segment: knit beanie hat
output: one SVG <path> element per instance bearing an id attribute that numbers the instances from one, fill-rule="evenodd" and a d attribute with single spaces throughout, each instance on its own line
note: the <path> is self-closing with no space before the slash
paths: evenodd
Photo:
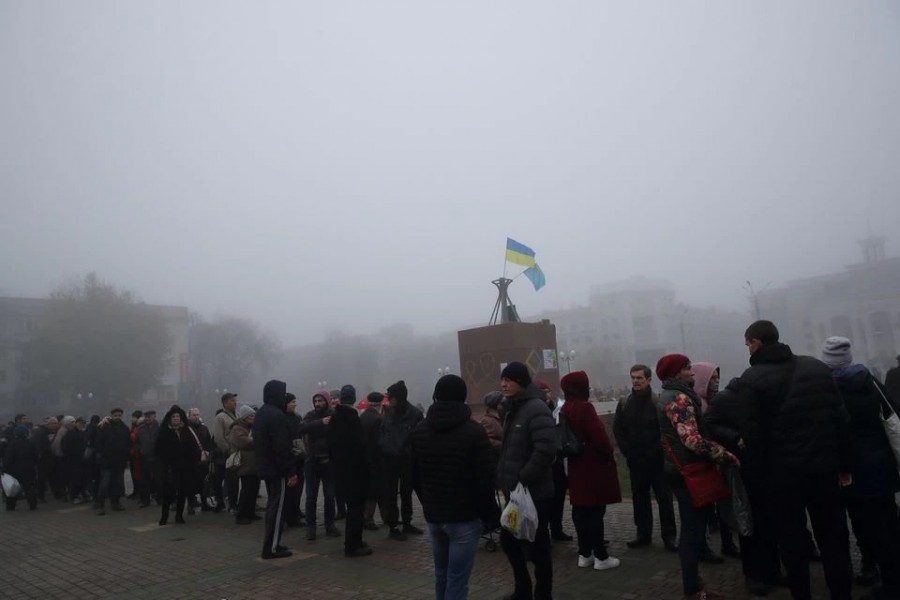
<path id="1" fill-rule="evenodd" d="M 400 380 L 387 388 L 387 394 L 388 398 L 397 400 L 402 403 L 407 402 L 408 396 L 408 390 L 404 381 Z"/>
<path id="2" fill-rule="evenodd" d="M 492 391 L 485 395 L 483 401 L 487 408 L 492 409 L 497 409 L 500 405 L 503 398 L 501 391 Z"/>
<path id="3" fill-rule="evenodd" d="M 524 388 L 530 385 L 532 381 L 528 368 L 525 364 L 516 361 L 508 364 L 501 372 L 501 379 L 508 379 L 517 383 L 520 387 Z"/>
<path id="4" fill-rule="evenodd" d="M 540 378 L 534 378 L 533 382 L 535 386 L 542 390 L 552 390 L 549 384 L 544 380 Z"/>
<path id="5" fill-rule="evenodd" d="M 436 402 L 450 402 L 465 403 L 467 395 L 467 387 L 464 380 L 458 376 L 453 374 L 449 374 L 441 377 L 437 382 L 434 389 L 433 398 Z"/>
<path id="6" fill-rule="evenodd" d="M 341 404 L 355 404 L 356 400 L 356 391 L 354 386 L 348 384 L 343 386 L 340 390 L 340 396 L 339 396 Z"/>
<path id="7" fill-rule="evenodd" d="M 248 405 L 242 405 L 236 410 L 236 415 L 238 419 L 244 419 L 249 416 L 256 412 L 253 408 Z"/>
<path id="8" fill-rule="evenodd" d="M 822 360 L 830 369 L 835 370 L 850 366 L 852 362 L 851 343 L 849 339 L 844 337 L 834 336 L 826 339 L 822 353 Z"/>
<path id="9" fill-rule="evenodd" d="M 666 355 L 659 359 L 656 366 L 656 373 L 658 378 L 662 381 L 675 377 L 690 363 L 690 359 L 686 355 L 676 353 Z"/>

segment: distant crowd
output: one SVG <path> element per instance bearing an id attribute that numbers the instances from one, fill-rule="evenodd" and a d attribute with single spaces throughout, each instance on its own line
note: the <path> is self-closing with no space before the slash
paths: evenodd
<path id="1" fill-rule="evenodd" d="M 630 482 L 636 535 L 626 546 L 636 552 L 653 543 L 653 496 L 656 501 L 663 547 L 678 555 L 686 600 L 722 599 L 700 577 L 699 564 L 741 559 L 747 591 L 762 597 L 785 585 L 796 600 L 811 600 L 809 561 L 821 560 L 831 599 L 850 600 L 853 583 L 868 587 L 869 598 L 900 599 L 900 516 L 895 496 L 900 490 L 900 418 L 900 367 L 891 368 L 883 382 L 853 359 L 849 338 L 829 337 L 819 358 L 795 355 L 770 321 L 753 322 L 742 340 L 749 351 L 750 368 L 721 387 L 722 374 L 715 362 L 695 362 L 683 354 L 666 354 L 654 366 L 633 365 L 631 391 L 618 401 L 611 438 L 593 407 L 590 380 L 583 370 L 567 374 L 556 391 L 523 363 L 511 362 L 501 371 L 497 390 L 487 395 L 475 418 L 464 380 L 452 374 L 439 378 L 426 411 L 412 404 L 403 380 L 359 399 L 353 385 L 313 393 L 311 410 L 301 415 L 283 380 L 265 384 L 260 407 L 241 403 L 234 392 L 221 396 L 222 409 L 206 424 L 199 409 L 172 406 L 159 421 L 154 411 L 134 412 L 128 425 L 119 407 L 104 417 L 49 416 L 37 426 L 23 413 L 0 432 L 2 471 L 14 478 L 22 493 L 3 492 L 7 510 L 13 511 L 23 498 L 32 511 L 49 497 L 75 504 L 90 502 L 98 515 L 124 510 L 126 469 L 135 485 L 130 496 L 140 507 L 159 506 L 161 525 L 185 523 L 185 513 L 229 511 L 240 525 L 264 521 L 262 559 L 277 559 L 292 555 L 281 539 L 286 526 L 303 529 L 310 545 L 320 534 L 344 538 L 344 555 L 353 559 L 373 553 L 363 535 L 385 528 L 389 539 L 399 542 L 427 533 L 433 549 L 436 599 L 465 599 L 478 545 L 497 536 L 510 565 L 513 587 L 504 600 L 549 600 L 553 597 L 552 542 L 572 542 L 562 523 L 568 497 L 580 567 L 606 573 L 620 566 L 620 559 L 609 554 L 604 525 L 607 506 L 622 501 L 614 441 L 625 458 Z M 851 527 L 863 561 L 859 573 L 852 573 L 849 544 Z M 530 532 L 510 524 L 510 509 L 535 525 Z M 413 492 L 422 504 L 425 525 L 413 524 Z M 710 532 L 718 532 L 721 554 L 710 548 Z M 262 484 L 266 487 L 266 509 L 256 506 Z M 654 371 L 663 388 L 657 396 L 651 388 Z"/>

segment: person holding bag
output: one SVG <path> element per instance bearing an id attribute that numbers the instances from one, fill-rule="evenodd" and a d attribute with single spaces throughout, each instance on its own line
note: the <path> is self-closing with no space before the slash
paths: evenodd
<path id="1" fill-rule="evenodd" d="M 585 371 L 575 371 L 564 376 L 560 383 L 566 401 L 560 415 L 582 447 L 581 453 L 568 457 L 568 475 L 569 495 L 578 543 L 578 566 L 604 570 L 615 568 L 621 564 L 618 558 L 610 556 L 604 544 L 604 518 L 607 505 L 622 502 L 613 447 L 603 424 L 590 402 L 590 383 Z"/>
<path id="2" fill-rule="evenodd" d="M 701 400 L 693 389 L 694 375 L 690 359 L 686 355 L 674 353 L 663 356 L 656 365 L 656 373 L 663 386 L 657 405 L 660 430 L 665 457 L 665 472 L 678 503 L 681 525 L 678 551 L 681 567 L 684 593 L 687 600 L 716 600 L 723 596 L 704 589 L 699 575 L 699 559 L 706 545 L 706 528 L 713 502 L 720 496 L 715 489 L 717 475 L 720 489 L 728 490 L 723 479 L 711 468 L 714 463 L 739 465 L 738 459 L 721 445 L 709 439 L 699 418 L 701 411 Z"/>

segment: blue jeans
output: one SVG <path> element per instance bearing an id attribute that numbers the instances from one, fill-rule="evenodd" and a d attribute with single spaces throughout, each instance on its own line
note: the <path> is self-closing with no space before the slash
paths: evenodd
<path id="1" fill-rule="evenodd" d="M 475 555 L 482 531 L 482 522 L 477 519 L 469 522 L 449 523 L 428 523 L 428 527 L 434 558 L 436 600 L 466 600 L 468 593 L 468 582 L 474 563 Z"/>

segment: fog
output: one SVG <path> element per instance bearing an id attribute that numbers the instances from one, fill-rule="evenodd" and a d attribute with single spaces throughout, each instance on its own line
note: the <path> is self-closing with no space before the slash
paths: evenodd
<path id="1" fill-rule="evenodd" d="M 487 323 L 497 293 L 489 281 L 503 273 L 506 236 L 533 247 L 548 284 L 537 293 L 523 277 L 509 290 L 522 316 L 586 302 L 590 286 L 637 275 L 670 279 L 684 301 L 747 310 L 746 280 L 757 286 L 833 271 L 860 259 L 856 241 L 871 232 L 888 236 L 888 255 L 900 255 L 900 4 L 889 0 L 862 2 L 440 2 L 56 2 L 0 0 L 0 296 L 41 296 L 90 271 L 152 303 L 186 305 L 204 314 L 223 313 L 252 317 L 290 343 L 317 341 L 329 331 L 370 332 L 393 323 L 410 323 L 421 333 Z"/>

